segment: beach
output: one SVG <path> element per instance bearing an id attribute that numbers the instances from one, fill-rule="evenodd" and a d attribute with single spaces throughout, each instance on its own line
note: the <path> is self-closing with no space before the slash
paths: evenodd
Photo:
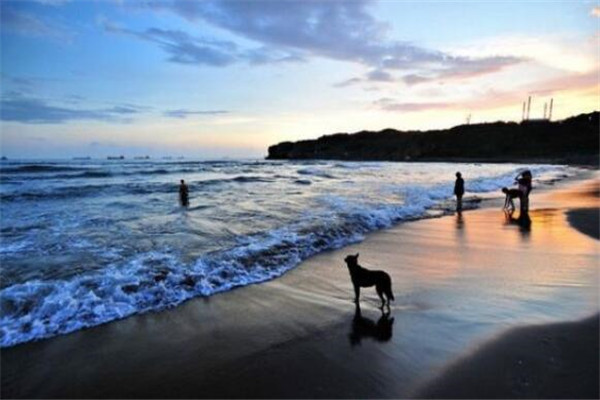
<path id="1" fill-rule="evenodd" d="M 530 224 L 501 212 L 501 200 L 488 201 L 486 206 L 457 215 L 406 222 L 368 235 L 363 242 L 315 255 L 277 279 L 204 298 L 194 298 L 174 308 L 132 317 L 64 335 L 1 349 L 2 398 L 391 398 L 414 397 L 453 398 L 598 398 L 598 344 L 599 280 L 598 258 L 600 247 L 598 232 L 598 172 L 588 172 L 585 180 L 559 182 L 556 189 L 531 193 Z M 380 313 L 374 289 L 362 289 L 360 314 L 352 304 L 353 293 L 344 256 L 359 253 L 359 264 L 370 269 L 383 269 L 392 276 L 395 298 L 389 315 Z"/>

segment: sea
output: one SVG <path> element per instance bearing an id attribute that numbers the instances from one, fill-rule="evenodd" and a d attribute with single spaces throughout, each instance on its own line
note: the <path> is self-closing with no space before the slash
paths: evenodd
<path id="1" fill-rule="evenodd" d="M 6 347 L 63 334 L 142 313 L 158 311 L 174 307 L 191 298 L 212 296 L 235 288 L 276 279 L 314 254 L 364 240 L 366 234 L 407 221 L 441 216 L 452 212 L 455 174 L 459 170 L 465 179 L 467 208 L 477 207 L 483 200 L 501 196 L 501 187 L 514 185 L 515 175 L 528 168 L 534 176 L 534 189 L 575 174 L 577 170 L 568 166 L 542 165 L 452 163 L 231 160 L 93 160 L 5 160 L 0 163 L 0 346 Z M 189 185 L 189 207 L 179 205 L 178 190 L 180 178 Z"/>

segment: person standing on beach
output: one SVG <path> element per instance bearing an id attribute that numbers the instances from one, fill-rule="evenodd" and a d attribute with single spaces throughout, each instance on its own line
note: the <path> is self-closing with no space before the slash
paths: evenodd
<path id="1" fill-rule="evenodd" d="M 454 189 L 454 193 L 456 196 L 457 201 L 456 206 L 456 210 L 459 212 L 463 211 L 462 210 L 462 195 L 463 197 L 465 191 L 464 186 L 464 181 L 460 172 L 456 172 L 456 179 Z"/>
<path id="2" fill-rule="evenodd" d="M 187 207 L 189 204 L 188 190 L 188 186 L 186 185 L 184 180 L 183 179 L 180 181 L 179 192 L 180 202 L 182 206 Z"/>
<path id="3" fill-rule="evenodd" d="M 521 213 L 528 212 L 529 206 L 529 194 L 532 189 L 532 175 L 529 170 L 525 170 L 516 177 L 515 179 L 518 184 L 518 189 L 520 193 L 520 209 Z"/>

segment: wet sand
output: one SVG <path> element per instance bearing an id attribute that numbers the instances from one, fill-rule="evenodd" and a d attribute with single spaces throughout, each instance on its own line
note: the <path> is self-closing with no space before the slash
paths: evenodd
<path id="1" fill-rule="evenodd" d="M 582 321 L 571 323 L 550 324 L 523 328 L 517 328 L 492 341 L 474 353 L 448 366 L 445 373 L 425 386 L 421 392 L 414 394 L 414 398 L 535 398 L 548 399 L 552 398 L 571 399 L 584 398 L 599 399 L 599 327 L 600 315 Z"/>
<path id="2" fill-rule="evenodd" d="M 597 185 L 597 180 L 563 185 L 556 191 L 532 193 L 530 223 L 503 214 L 495 202 L 491 207 L 452 216 L 406 223 L 372 235 L 359 244 L 313 257 L 286 275 L 268 283 L 246 287 L 204 299 L 195 299 L 171 310 L 139 316 L 44 341 L 1 350 L 2 398 L 395 398 L 411 396 L 455 397 L 452 391 L 460 381 L 461 391 L 456 397 L 538 397 L 589 397 L 589 388 L 566 378 L 588 379 L 577 371 L 597 371 L 598 339 L 597 319 L 588 319 L 598 313 L 598 258 L 600 242 L 570 226 L 579 222 L 565 216 L 570 209 L 598 207 L 598 198 L 590 195 L 590 185 Z M 384 269 L 391 274 L 396 298 L 389 316 L 380 314 L 374 289 L 362 290 L 360 315 L 355 313 L 351 283 L 343 259 L 346 254 L 360 252 L 359 263 L 368 268 Z M 494 390 L 485 393 L 477 383 L 482 376 Z M 560 321 L 584 321 L 573 324 L 554 325 Z M 527 361 L 526 368 L 517 361 Z"/>

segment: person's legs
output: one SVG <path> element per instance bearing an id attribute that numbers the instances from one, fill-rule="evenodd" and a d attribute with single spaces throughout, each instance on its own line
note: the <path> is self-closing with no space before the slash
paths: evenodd
<path id="1" fill-rule="evenodd" d="M 456 195 L 457 199 L 456 210 L 458 211 L 462 211 L 462 195 Z"/>
<path id="2" fill-rule="evenodd" d="M 521 190 L 519 194 L 520 208 L 520 213 L 523 213 L 527 211 L 527 204 L 526 206 L 527 197 Z"/>

